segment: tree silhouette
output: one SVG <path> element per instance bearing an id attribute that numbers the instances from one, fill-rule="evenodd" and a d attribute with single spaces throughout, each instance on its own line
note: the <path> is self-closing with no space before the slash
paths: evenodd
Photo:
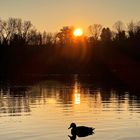
<path id="1" fill-rule="evenodd" d="M 136 23 L 135 24 L 132 20 L 130 23 L 129 22 L 127 26 L 128 30 L 129 39 L 134 40 L 140 40 L 140 21 Z"/>
<path id="2" fill-rule="evenodd" d="M 32 30 L 33 26 L 31 22 L 30 21 L 26 21 L 22 22 L 22 20 L 17 18 L 10 18 L 6 21 L 2 20 L 0 20 L 0 31 L 1 43 L 6 46 L 12 44 L 13 46 L 15 42 L 17 47 L 17 44 L 22 45 L 20 46 L 24 45 L 28 45 L 28 43 L 30 39 L 30 34 Z M 16 43 L 17 42 L 19 43 Z"/>
<path id="3" fill-rule="evenodd" d="M 57 33 L 49 33 L 45 31 L 41 32 L 36 29 L 30 21 L 23 21 L 19 18 L 10 18 L 7 20 L 0 20 L 0 63 L 1 67 L 0 72 L 0 76 L 4 75 L 8 77 L 8 74 L 14 76 L 18 73 L 20 78 L 20 73 L 29 73 L 46 74 L 59 73 L 63 74 L 65 73 L 69 74 L 74 73 L 95 73 L 101 77 L 103 75 L 110 75 L 110 72 L 114 71 L 119 75 L 122 71 L 119 73 L 117 73 L 118 66 L 121 62 L 122 69 L 126 70 L 125 67 L 127 63 L 127 69 L 131 69 L 130 64 L 134 64 L 136 71 L 140 70 L 139 69 L 140 55 L 140 22 L 131 22 L 127 24 L 127 29 L 121 21 L 117 21 L 114 25 L 115 31 L 113 31 L 109 28 L 105 28 L 98 24 L 94 24 L 88 27 L 89 36 L 87 35 L 76 37 L 73 34 L 74 28 L 68 26 L 64 27 Z M 140 72 L 131 71 L 138 74 Z"/>
<path id="4" fill-rule="evenodd" d="M 96 42 L 97 42 L 100 36 L 102 29 L 102 25 L 98 24 L 92 24 L 94 25 L 90 25 L 88 28 L 89 35 L 92 40 Z"/>
<path id="5" fill-rule="evenodd" d="M 122 41 L 123 42 L 126 38 L 125 26 L 124 25 L 122 21 L 117 21 L 114 25 L 114 27 L 116 31 L 115 35 L 116 33 L 115 38 L 115 40 L 121 42 Z"/>
<path id="6" fill-rule="evenodd" d="M 60 45 L 63 46 L 68 46 L 72 44 L 73 40 L 73 32 L 74 28 L 72 27 L 66 26 L 64 27 L 63 27 L 57 35 L 57 36 L 59 40 Z"/>
<path id="7" fill-rule="evenodd" d="M 10 28 L 8 24 L 9 20 L 8 21 L 8 22 L 0 20 L 0 33 L 2 41 L 3 46 L 4 45 L 8 45 L 8 40 L 11 32 Z"/>
<path id="8" fill-rule="evenodd" d="M 112 37 L 112 33 L 110 29 L 108 28 L 103 28 L 100 36 L 101 38 L 102 43 L 105 43 L 103 44 L 108 43 L 111 41 Z"/>

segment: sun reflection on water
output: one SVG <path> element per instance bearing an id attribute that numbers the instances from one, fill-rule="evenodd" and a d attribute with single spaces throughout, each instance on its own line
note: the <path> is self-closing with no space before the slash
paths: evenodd
<path id="1" fill-rule="evenodd" d="M 99 135 L 94 135 L 100 139 L 105 139 L 105 140 L 113 138 L 113 136 L 120 133 L 126 136 L 128 135 L 131 137 L 132 133 L 129 132 L 131 131 L 135 132 L 133 134 L 139 136 L 140 122 L 140 97 L 129 93 L 129 92 L 120 91 L 115 89 L 105 89 L 101 87 L 96 88 L 91 84 L 83 83 L 76 78 L 70 83 L 54 81 L 47 81 L 28 87 L 10 87 L 6 88 L 4 87 L 0 87 L 0 106 L 1 130 L 0 135 L 6 132 L 5 139 L 9 139 L 7 133 L 7 132 L 11 133 L 11 130 L 13 132 L 13 126 L 17 130 L 17 128 L 23 130 L 28 133 L 28 131 L 32 130 L 31 134 L 36 132 L 41 134 L 46 139 L 55 139 L 59 140 L 63 137 L 67 136 L 67 131 L 66 127 L 72 122 L 76 122 L 78 124 L 85 124 L 91 126 L 95 126 L 98 130 Z M 13 135 L 13 139 L 16 138 L 19 133 L 18 130 Z M 20 123 L 16 123 L 10 120 L 13 120 Z M 6 129 L 10 126 L 12 129 Z M 90 140 L 93 139 L 92 137 L 88 139 Z M 9 119 L 9 122 L 6 121 Z M 5 126 L 5 128 L 2 127 Z M 106 135 L 106 137 L 103 136 Z M 40 139 L 40 137 L 37 138 Z"/>
<path id="2" fill-rule="evenodd" d="M 78 105 L 81 103 L 81 97 L 80 90 L 80 86 L 77 81 L 77 79 L 75 79 L 74 90 L 73 92 L 74 96 L 74 102 L 77 106 Z"/>
<path id="3" fill-rule="evenodd" d="M 78 104 L 76 105 L 80 104 L 80 94 L 76 93 L 75 94 L 75 104 Z"/>

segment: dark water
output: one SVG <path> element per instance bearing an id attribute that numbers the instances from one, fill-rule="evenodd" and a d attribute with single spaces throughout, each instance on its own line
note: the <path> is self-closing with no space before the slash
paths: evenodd
<path id="1" fill-rule="evenodd" d="M 75 122 L 78 125 L 84 125 L 88 126 L 95 127 L 95 134 L 87 137 L 76 139 L 87 140 L 140 140 L 140 96 L 138 92 L 133 92 L 121 87 L 112 87 L 106 88 L 98 85 L 98 87 L 94 81 L 80 81 L 76 76 L 71 80 L 67 79 L 63 81 L 55 79 L 56 80 L 51 80 L 39 81 L 33 84 L 13 83 L 5 83 L 1 84 L 0 89 L 0 139 L 5 140 L 69 140 L 70 131 L 68 128 L 71 122 Z"/>

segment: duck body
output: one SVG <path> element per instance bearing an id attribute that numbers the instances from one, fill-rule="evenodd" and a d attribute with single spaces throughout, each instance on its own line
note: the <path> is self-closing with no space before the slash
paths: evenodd
<path id="1" fill-rule="evenodd" d="M 74 123 L 72 123 L 69 128 L 69 129 L 72 128 L 71 131 L 71 133 L 73 136 L 76 135 L 79 137 L 85 137 L 89 135 L 91 135 L 95 132 L 93 132 L 94 128 L 90 127 L 82 126 L 76 126 L 76 124 Z"/>

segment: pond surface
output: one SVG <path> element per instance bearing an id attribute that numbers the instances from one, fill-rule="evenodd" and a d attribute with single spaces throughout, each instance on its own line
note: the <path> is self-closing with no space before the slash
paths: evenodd
<path id="1" fill-rule="evenodd" d="M 128 90 L 117 87 L 104 88 L 100 86 L 94 86 L 97 85 L 93 82 L 81 81 L 74 77 L 71 81 L 67 80 L 63 81 L 59 80 L 49 80 L 36 82 L 35 84 L 25 84 L 19 83 L 11 84 L 7 83 L 0 86 L 0 139 L 5 140 L 69 140 L 68 135 L 71 135 L 70 130 L 68 130 L 69 125 L 74 122 L 78 125 L 83 125 L 95 128 L 94 134 L 87 137 L 79 138 L 77 136 L 77 140 L 132 140 L 140 140 L 140 95 L 138 96 L 139 93 L 135 93 Z"/>

